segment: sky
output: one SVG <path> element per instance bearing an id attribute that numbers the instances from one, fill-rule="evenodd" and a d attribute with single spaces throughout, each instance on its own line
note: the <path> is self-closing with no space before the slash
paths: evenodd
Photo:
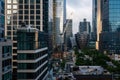
<path id="1" fill-rule="evenodd" d="M 67 7 L 66 5 L 67 9 L 67 16 L 68 20 L 69 18 L 73 19 L 73 32 L 74 34 L 78 32 L 78 28 L 80 20 L 81 21 L 83 21 L 84 18 L 88 19 L 86 20 L 92 22 L 92 0 L 66 0 Z M 71 14 L 72 12 L 72 16 Z M 91 24 L 92 26 L 92 23 Z"/>

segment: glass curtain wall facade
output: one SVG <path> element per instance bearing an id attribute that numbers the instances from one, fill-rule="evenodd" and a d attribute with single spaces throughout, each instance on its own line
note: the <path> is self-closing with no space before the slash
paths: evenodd
<path id="1" fill-rule="evenodd" d="M 120 33 L 120 15 L 119 17 L 120 11 L 120 0 L 103 0 L 102 13 L 102 33 L 100 35 L 100 47 L 101 51 L 107 52 L 113 54 L 111 53 L 115 54 L 114 53 L 120 54 L 120 35 L 119 37 Z"/>
<path id="2" fill-rule="evenodd" d="M 92 37 L 93 39 L 91 40 L 96 41 L 97 37 L 97 0 L 93 0 L 92 5 L 92 31 L 93 33 Z"/>
<path id="3" fill-rule="evenodd" d="M 8 40 L 4 40 L 0 41 L 0 80 L 12 80 L 12 41 Z"/>
<path id="4" fill-rule="evenodd" d="M 3 38 L 4 36 L 4 0 L 0 0 L 0 38 Z"/>
<path id="5" fill-rule="evenodd" d="M 48 54 L 47 39 L 46 41 L 47 37 L 47 34 L 42 32 L 38 31 L 38 29 L 34 28 L 19 28 L 17 31 L 18 43 L 18 47 L 17 45 L 18 51 L 18 66 L 17 73 L 18 75 L 17 80 L 46 80 L 48 73 Z"/>
<path id="6" fill-rule="evenodd" d="M 57 46 L 61 44 L 62 41 L 63 43 L 63 38 L 60 38 L 60 34 L 63 33 L 63 26 L 65 22 L 63 21 L 65 21 L 65 17 L 64 17 L 66 13 L 65 9 L 64 11 L 66 5 L 65 2 L 67 1 L 61 0 L 53 0 L 54 6 L 53 5 L 54 9 L 53 8 L 54 16 L 53 14 L 54 18 L 54 28 L 53 28 L 55 32 L 54 35 L 55 35 L 54 39 L 55 41 L 55 45 L 57 45 Z"/>

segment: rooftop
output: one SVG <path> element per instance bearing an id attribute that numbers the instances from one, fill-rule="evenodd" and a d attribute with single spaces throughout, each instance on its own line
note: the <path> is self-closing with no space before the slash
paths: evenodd
<path id="1" fill-rule="evenodd" d="M 73 73 L 73 74 L 80 75 L 96 75 L 107 74 L 111 74 L 109 72 L 102 67 L 100 66 L 83 66 L 73 67 L 72 65 Z"/>

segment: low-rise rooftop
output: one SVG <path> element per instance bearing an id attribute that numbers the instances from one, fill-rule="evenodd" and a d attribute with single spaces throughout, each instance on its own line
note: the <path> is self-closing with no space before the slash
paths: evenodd
<path id="1" fill-rule="evenodd" d="M 102 67 L 100 66 L 83 66 L 73 67 L 72 65 L 72 70 L 73 74 L 80 75 L 96 75 L 107 74 L 111 74 L 109 72 Z"/>

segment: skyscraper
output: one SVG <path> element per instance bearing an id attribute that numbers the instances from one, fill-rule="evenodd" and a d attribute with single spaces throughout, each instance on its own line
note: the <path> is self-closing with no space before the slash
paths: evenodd
<path id="1" fill-rule="evenodd" d="M 97 12 L 102 15 L 99 17 L 97 18 L 101 20 L 101 21 L 96 24 L 101 24 L 101 30 L 98 35 L 99 42 L 98 46 L 99 44 L 99 50 L 103 52 L 111 53 L 115 53 L 119 54 L 120 52 L 119 48 L 120 50 L 120 16 L 119 18 L 120 10 L 120 1 L 118 0 L 102 0 L 102 2 L 100 2 L 101 6 L 100 9 L 101 7 L 100 11 L 101 9 L 100 13 L 99 12 Z M 99 28 L 99 25 L 98 26 Z"/>
<path id="2" fill-rule="evenodd" d="M 92 37 L 93 39 L 92 40 L 96 41 L 97 37 L 97 0 L 93 0 L 92 9 Z"/>
<path id="3" fill-rule="evenodd" d="M 73 23 L 72 19 L 68 19 L 67 18 L 66 23 L 68 22 L 68 25 L 66 29 L 64 40 L 65 40 L 65 44 L 68 50 L 69 49 L 72 47 L 70 40 L 70 37 L 73 37 L 72 28 Z"/>
<path id="4" fill-rule="evenodd" d="M 60 38 L 60 34 L 63 33 L 63 27 L 66 20 L 65 21 L 66 13 L 66 0 L 53 0 L 54 5 L 53 8 L 53 18 L 54 16 L 53 20 L 54 19 L 53 21 L 54 25 L 53 23 L 54 35 L 54 45 L 56 45 L 56 46 L 61 44 L 61 40 L 63 43 L 63 38 Z"/>
<path id="5" fill-rule="evenodd" d="M 17 80 L 46 80 L 48 73 L 48 54 L 47 39 L 46 41 L 47 37 L 47 34 L 43 32 L 41 32 L 37 29 L 32 27 L 33 26 L 28 26 L 24 25 L 26 26 L 20 26 L 22 27 L 18 28 L 17 33 L 18 40 L 17 41 L 18 46 L 17 47 L 18 51 L 17 49 L 18 55 L 18 61 L 17 59 L 18 64 L 17 75 L 18 75 Z"/>
<path id="6" fill-rule="evenodd" d="M 50 24 L 52 23 L 52 18 L 51 20 L 52 16 L 51 18 L 52 14 L 52 10 L 53 11 L 51 7 L 53 6 L 51 5 L 50 7 L 50 5 L 52 2 L 52 0 L 5 0 L 5 38 L 6 36 L 8 40 L 9 39 L 13 40 L 13 55 L 12 53 L 13 57 L 13 72 L 16 77 L 17 71 L 17 40 L 16 29 L 20 26 L 22 22 L 25 22 L 26 25 L 33 25 L 33 26 L 41 31 L 48 33 L 49 33 L 52 28 Z M 48 41 L 50 41 L 49 38 Z M 17 78 L 15 77 L 14 77 L 13 78 Z M 13 79 L 15 80 L 17 79 Z M 49 42 L 48 43 L 49 45 Z"/>
<path id="7" fill-rule="evenodd" d="M 85 19 L 84 18 L 83 22 L 80 22 L 79 27 L 79 32 L 82 33 L 87 32 L 85 33 L 90 34 L 91 30 L 90 22 L 89 22 Z"/>
<path id="8" fill-rule="evenodd" d="M 99 38 L 100 34 L 102 31 L 102 1 L 104 0 L 98 0 L 97 3 L 97 38 L 96 45 L 96 49 L 99 50 L 99 43 L 100 39 Z"/>

